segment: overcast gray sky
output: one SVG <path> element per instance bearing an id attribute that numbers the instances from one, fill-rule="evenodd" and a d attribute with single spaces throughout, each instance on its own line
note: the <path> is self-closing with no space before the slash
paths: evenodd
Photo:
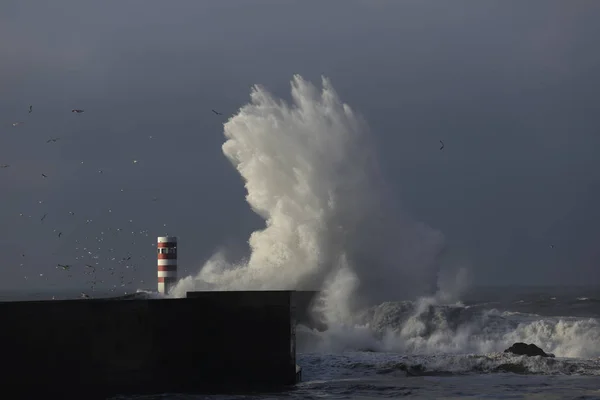
<path id="1" fill-rule="evenodd" d="M 600 50 L 600 1 L 585 1 L 347 1 L 160 1 L 156 0 L 100 1 L 61 0 L 51 1 L 3 0 L 0 4 L 0 164 L 11 164 L 0 172 L 0 248 L 2 255 L 0 290 L 84 286 L 85 276 L 74 270 L 70 279 L 55 264 L 87 261 L 72 258 L 101 246 L 104 257 L 111 247 L 117 260 L 131 252 L 137 260 L 137 271 L 126 271 L 134 287 L 156 287 L 155 237 L 166 232 L 181 237 L 180 273 L 195 270 L 221 246 L 242 247 L 250 232 L 262 224 L 245 203 L 243 182 L 221 152 L 223 120 L 211 113 L 211 107 L 230 115 L 249 100 L 249 86 L 259 82 L 281 97 L 289 98 L 289 81 L 295 72 L 318 84 L 321 73 L 329 77 L 343 100 L 366 117 L 380 149 L 381 163 L 390 184 L 410 214 L 445 233 L 452 262 L 459 260 L 473 269 L 475 283 L 598 283 L 600 276 L 600 159 L 595 151 L 600 143 Z M 117 283 L 117 277 L 105 275 L 106 285 Z M 103 232 L 106 240 L 100 245 L 93 239 Z M 81 116 L 70 112 L 72 107 L 86 110 Z M 438 151 L 439 140 L 445 140 L 445 151 Z M 56 143 L 45 143 L 50 137 L 61 137 Z"/>

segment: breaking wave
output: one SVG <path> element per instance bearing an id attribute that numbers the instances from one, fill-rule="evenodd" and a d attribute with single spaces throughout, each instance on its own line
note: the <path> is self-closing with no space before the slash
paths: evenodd
<path id="1" fill-rule="evenodd" d="M 388 191 L 380 173 L 367 124 L 347 105 L 342 102 L 329 81 L 323 77 L 321 91 L 296 74 L 291 83 L 291 103 L 276 98 L 261 86 L 255 86 L 251 92 L 251 100 L 224 124 L 225 142 L 221 150 L 243 178 L 247 192 L 246 200 L 253 211 L 265 220 L 265 227 L 252 233 L 248 239 L 249 251 L 246 258 L 231 262 L 223 251 L 213 254 L 196 275 L 181 278 L 169 296 L 182 297 L 190 290 L 256 290 L 265 289 L 318 290 L 322 293 L 315 310 L 329 328 L 324 332 L 298 327 L 298 349 L 305 352 L 363 350 L 378 352 L 395 352 L 424 357 L 431 369 L 444 370 L 439 363 L 449 362 L 443 354 L 463 354 L 462 358 L 452 358 L 456 368 L 496 368 L 504 364 L 525 365 L 528 370 L 539 368 L 560 368 L 562 360 L 526 361 L 498 353 L 518 341 L 532 342 L 560 357 L 600 357 L 600 328 L 598 320 L 548 317 L 468 307 L 456 302 L 467 281 L 466 269 L 440 268 L 439 258 L 445 246 L 442 233 L 410 218 Z M 487 354 L 483 356 L 466 356 L 465 353 Z"/>
<path id="2" fill-rule="evenodd" d="M 351 323 L 344 325 L 332 325 L 324 333 L 304 327 L 298 327 L 298 346 L 301 352 L 341 352 L 351 350 L 364 350 L 374 352 L 399 352 L 405 354 L 433 355 L 448 354 L 487 354 L 501 352 L 516 342 L 534 343 L 558 357 L 581 358 L 591 358 L 600 357 L 600 323 L 597 318 L 559 317 L 545 317 L 537 315 L 458 305 L 437 305 L 430 299 L 424 299 L 418 302 L 388 302 L 372 307 L 357 315 Z"/>

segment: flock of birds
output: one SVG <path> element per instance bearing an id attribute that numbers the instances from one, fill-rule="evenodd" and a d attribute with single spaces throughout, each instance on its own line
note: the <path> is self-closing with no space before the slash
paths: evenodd
<path id="1" fill-rule="evenodd" d="M 89 278 L 88 283 L 91 292 L 95 292 L 98 285 L 106 286 L 108 280 L 118 279 L 118 283 L 114 283 L 108 290 L 112 292 L 119 290 L 127 294 L 126 288 L 134 284 L 144 284 L 144 280 L 136 280 L 130 275 L 135 275 L 136 265 L 131 262 L 133 256 L 129 253 L 122 257 L 114 257 L 115 249 L 111 247 L 107 249 L 111 256 L 101 256 L 100 251 L 106 250 L 99 247 L 93 249 L 81 243 L 81 241 L 89 238 L 86 236 L 75 239 L 75 250 L 84 253 L 74 258 L 77 262 L 83 264 L 83 271 Z M 93 239 L 99 243 L 105 242 L 109 233 L 118 235 L 123 232 L 122 228 L 113 229 L 109 228 L 107 232 L 103 231 Z M 56 268 L 66 273 L 68 277 L 72 277 L 73 264 L 57 263 Z M 141 235 L 145 237 L 149 236 L 149 230 L 141 230 L 137 232 L 131 231 L 132 235 Z M 55 143 L 60 140 L 58 136 L 47 139 L 46 143 Z M 84 114 L 84 109 L 72 109 L 71 112 L 77 114 Z M 146 255 L 139 258 L 144 261 L 145 268 L 149 268 Z M 218 116 L 224 116 L 221 112 L 211 109 L 212 113 Z M 44 213 L 40 219 L 42 224 L 45 220 L 49 213 Z M 11 124 L 16 127 L 25 123 L 24 120 Z M 58 238 L 63 237 L 63 232 L 54 230 Z M 444 141 L 440 140 L 440 150 L 444 150 L 445 146 Z M 0 168 L 4 169 L 9 168 L 10 164 L 0 164 Z M 88 293 L 82 292 L 81 297 L 86 298 L 91 297 Z M 29 105 L 28 114 L 33 113 L 33 105 Z M 93 219 L 86 219 L 85 223 L 90 224 Z M 48 174 L 42 173 L 42 178 L 48 178 Z M 159 198 L 153 196 L 152 201 L 156 202 Z M 75 212 L 69 211 L 70 216 L 75 216 Z M 133 160 L 133 164 L 137 164 L 137 160 Z M 102 169 L 97 172 L 103 174 Z M 555 249 L 554 244 L 549 247 Z M 20 256 L 25 257 L 25 252 Z M 19 216 L 24 217 L 23 212 Z M 96 272 L 102 272 L 101 276 Z M 41 272 L 40 277 L 45 276 Z M 134 240 L 131 244 L 136 245 Z"/>
<path id="2" fill-rule="evenodd" d="M 134 256 L 129 252 L 122 256 L 116 256 L 116 247 L 102 247 L 97 245 L 110 243 L 111 236 L 120 240 L 125 239 L 123 235 L 126 231 L 122 228 L 108 228 L 91 238 L 86 235 L 79 235 L 74 239 L 76 256 L 74 257 L 75 263 L 59 263 L 55 265 L 56 269 L 63 272 L 68 278 L 72 278 L 75 271 L 86 275 L 89 291 L 81 292 L 81 298 L 89 298 L 93 292 L 121 292 L 128 295 L 127 289 L 136 289 L 131 286 L 137 284 L 144 285 L 144 280 L 136 278 L 137 266 L 134 261 Z M 130 231 L 131 245 L 135 245 L 134 235 L 141 236 L 145 238 L 150 236 L 150 230 L 140 230 L 138 231 Z M 143 263 L 145 268 L 151 268 L 149 264 L 154 260 L 145 256 L 138 257 Z M 51 137 L 45 143 L 55 143 L 59 141 L 60 137 Z M 63 237 L 63 231 L 53 229 L 58 239 Z M 72 109 L 71 112 L 77 114 L 84 114 L 84 109 Z M 41 224 L 47 219 L 48 213 L 44 213 L 39 220 Z M 92 238 L 96 243 L 92 247 L 85 242 Z M 24 120 L 11 124 L 15 127 L 25 124 Z M 0 164 L 0 168 L 5 169 L 12 166 L 9 164 Z M 28 114 L 33 114 L 33 105 L 29 105 Z M 84 219 L 87 226 L 92 223 L 93 219 Z M 212 109 L 212 113 L 219 116 L 224 114 Z M 75 217 L 76 212 L 68 211 L 71 218 Z M 32 217 L 20 212 L 19 217 Z M 24 251 L 21 255 L 23 260 L 27 259 Z M 48 178 L 48 174 L 42 173 L 42 178 Z M 152 197 L 153 202 L 159 201 L 157 197 Z M 46 275 L 42 272 L 38 276 L 42 278 Z M 25 275 L 23 279 L 29 279 L 30 276 Z M 137 164 L 137 160 L 133 160 L 133 164 Z M 113 213 L 109 208 L 108 212 Z M 99 170 L 100 175 L 103 170 Z M 152 246 L 156 245 L 152 241 Z M 42 204 L 41 199 L 38 203 Z M 24 263 L 19 266 L 23 267 Z"/>

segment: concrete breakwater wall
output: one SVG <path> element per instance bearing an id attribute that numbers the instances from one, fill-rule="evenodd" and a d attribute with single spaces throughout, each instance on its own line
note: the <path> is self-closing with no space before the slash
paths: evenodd
<path id="1" fill-rule="evenodd" d="M 297 376 L 295 346 L 294 295 L 289 291 L 256 291 L 252 292 L 210 292 L 190 293 L 186 299 L 134 300 L 88 299 L 80 300 L 12 302 L 0 303 L 1 322 L 0 337 L 7 346 L 2 357 L 7 368 L 0 378 L 3 389 L 29 396 L 38 394 L 98 396 L 171 392 L 207 392 L 253 388 L 268 388 L 294 384 Z"/>

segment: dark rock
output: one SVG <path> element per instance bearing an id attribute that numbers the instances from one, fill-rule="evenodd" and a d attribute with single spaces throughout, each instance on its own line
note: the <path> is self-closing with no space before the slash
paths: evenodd
<path id="1" fill-rule="evenodd" d="M 533 344 L 528 344 L 520 342 L 516 342 L 510 347 L 503 352 L 506 353 L 510 353 L 518 355 L 534 356 L 549 357 L 553 358 L 554 356 L 553 354 L 544 352 L 542 349 Z"/>

